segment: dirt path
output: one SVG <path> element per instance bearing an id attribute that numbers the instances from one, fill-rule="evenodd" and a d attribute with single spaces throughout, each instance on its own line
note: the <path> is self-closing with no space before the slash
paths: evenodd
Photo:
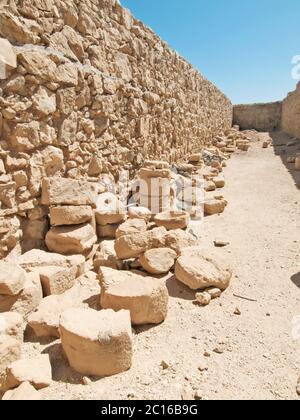
<path id="1" fill-rule="evenodd" d="M 133 367 L 130 371 L 115 377 L 106 378 L 86 386 L 78 384 L 81 378 L 71 373 L 63 360 L 59 359 L 60 349 L 55 343 L 48 347 L 54 361 L 54 376 L 57 382 L 43 392 L 45 398 L 104 399 L 116 398 L 159 399 L 180 399 L 183 394 L 190 396 L 196 392 L 204 399 L 297 399 L 296 385 L 300 372 L 300 343 L 292 340 L 292 318 L 300 314 L 300 205 L 300 192 L 295 185 L 295 181 L 273 148 L 263 150 L 260 145 L 254 145 L 249 152 L 235 155 L 225 170 L 227 185 L 222 192 L 230 203 L 224 215 L 206 218 L 203 228 L 202 241 L 204 248 L 225 258 L 232 267 L 236 276 L 230 288 L 219 298 L 204 309 L 193 305 L 194 294 L 172 280 L 169 284 L 171 296 L 169 314 L 165 323 L 157 327 L 140 331 L 135 337 L 135 353 Z M 212 242 L 216 239 L 229 240 L 230 246 L 220 249 L 215 249 Z M 170 368 L 163 371 L 160 366 L 162 359 L 170 362 Z M 253 301 L 236 298 L 234 294 L 249 298 Z M 240 316 L 234 314 L 237 307 L 242 312 Z M 204 352 L 208 352 L 211 357 L 204 357 Z M 208 369 L 201 373 L 199 367 Z M 213 352 L 217 347 L 221 354 Z M 68 384 L 70 380 L 75 384 Z"/>

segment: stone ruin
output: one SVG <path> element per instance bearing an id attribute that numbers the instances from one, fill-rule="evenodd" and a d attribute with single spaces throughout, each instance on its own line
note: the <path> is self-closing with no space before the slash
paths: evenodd
<path id="1" fill-rule="evenodd" d="M 59 340 L 71 367 L 81 375 L 101 377 L 119 373 L 131 368 L 134 337 L 131 326 L 162 323 L 167 316 L 169 296 L 166 281 L 174 278 L 195 292 L 195 300 L 200 305 L 207 305 L 229 286 L 232 273 L 229 267 L 204 255 L 199 245 L 199 236 L 194 228 L 194 220 L 224 212 L 228 203 L 220 190 L 226 185 L 222 171 L 233 152 L 246 153 L 257 137 L 256 131 L 240 131 L 238 126 L 232 127 L 233 108 L 231 102 L 213 85 L 115 0 L 5 0 L 0 2 L 0 59 L 3 69 L 0 90 L 0 391 L 4 399 L 40 399 L 39 390 L 52 384 L 50 356 L 43 354 L 35 358 L 25 359 L 21 355 L 25 328 L 27 339 Z M 126 170 L 130 180 L 112 190 L 111 185 L 120 178 L 120 170 Z"/>

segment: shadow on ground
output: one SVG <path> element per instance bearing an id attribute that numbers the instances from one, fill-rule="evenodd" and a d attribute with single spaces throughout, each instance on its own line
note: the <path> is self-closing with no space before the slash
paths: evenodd
<path id="1" fill-rule="evenodd" d="M 300 272 L 298 272 L 298 273 L 292 276 L 291 279 L 294 284 L 300 289 Z"/>
<path id="2" fill-rule="evenodd" d="M 296 186 L 300 190 L 300 171 L 295 171 L 295 163 L 288 163 L 288 157 L 295 157 L 297 153 L 300 153 L 300 140 L 295 139 L 283 132 L 274 132 L 270 134 L 271 139 L 272 137 L 275 154 L 281 158 L 283 163 L 293 178 Z"/>

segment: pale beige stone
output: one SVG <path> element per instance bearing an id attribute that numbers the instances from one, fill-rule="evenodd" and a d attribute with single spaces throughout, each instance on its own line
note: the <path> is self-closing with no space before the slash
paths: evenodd
<path id="1" fill-rule="evenodd" d="M 16 68 L 17 66 L 17 58 L 15 53 L 11 44 L 7 39 L 1 38 L 0 39 L 0 63 L 10 66 L 12 68 Z"/>
<path id="2" fill-rule="evenodd" d="M 146 232 L 147 230 L 147 226 L 146 222 L 142 219 L 128 219 L 128 220 L 119 226 L 116 232 L 116 238 L 118 238 L 122 236 L 128 235 L 136 233 Z"/>
<path id="3" fill-rule="evenodd" d="M 7 367 L 12 363 L 17 360 L 20 359 L 21 355 L 21 345 L 20 341 L 12 337 L 0 334 L 0 374 L 4 372 Z"/>
<path id="4" fill-rule="evenodd" d="M 110 376 L 127 370 L 131 367 L 132 359 L 132 335 L 129 311 L 123 311 L 115 312 L 111 310 L 105 310 L 98 312 L 91 309 L 70 309 L 63 313 L 60 320 L 60 332 L 63 348 L 71 367 L 80 374 L 88 376 Z"/>
<path id="5" fill-rule="evenodd" d="M 195 295 L 196 301 L 197 303 L 202 306 L 206 306 L 209 305 L 212 299 L 211 295 L 210 294 L 206 292 L 201 292 L 203 293 L 196 293 L 196 297 Z"/>
<path id="6" fill-rule="evenodd" d="M 180 255 L 181 251 L 186 248 L 188 247 L 197 245 L 199 240 L 192 234 L 186 231 L 184 231 L 180 229 L 175 229 L 177 230 L 172 230 L 168 232 L 165 236 L 165 246 L 172 249 L 176 251 L 177 255 Z"/>
<path id="7" fill-rule="evenodd" d="M 139 259 L 140 262 L 144 270 L 151 274 L 163 274 L 168 273 L 173 266 L 176 258 L 178 254 L 173 250 L 169 248 L 157 248 L 150 250 L 146 251 Z"/>
<path id="8" fill-rule="evenodd" d="M 28 271 L 42 267 L 49 266 L 70 267 L 77 266 L 77 276 L 83 274 L 85 267 L 85 260 L 84 256 L 79 255 L 75 255 L 65 256 L 55 253 L 46 252 L 46 251 L 36 249 L 29 251 L 16 259 L 17 264 L 21 267 Z"/>
<path id="9" fill-rule="evenodd" d="M 90 250 L 97 241 L 97 237 L 93 228 L 89 223 L 73 226 L 68 226 L 52 227 L 48 233 L 47 233 L 45 242 L 49 250 L 55 252 L 60 253 L 64 255 L 77 254 L 81 254 L 86 252 Z"/>
<path id="10" fill-rule="evenodd" d="M 56 177 L 50 178 L 44 178 L 42 181 L 42 204 L 47 205 L 89 205 L 95 208 L 96 202 L 96 194 L 95 185 L 86 181 L 78 180 Z"/>
<path id="11" fill-rule="evenodd" d="M 23 338 L 25 326 L 24 320 L 22 315 L 17 313 L 11 312 L 7 312 L 0 314 L 0 335 L 5 334 L 3 335 L 9 336 L 21 342 L 23 342 Z"/>
<path id="12" fill-rule="evenodd" d="M 131 219 L 140 219 L 145 220 L 146 223 L 150 222 L 152 215 L 151 211 L 148 208 L 144 207 L 129 207 L 128 212 L 128 217 Z"/>
<path id="13" fill-rule="evenodd" d="M 28 317 L 28 324 L 32 329 L 37 337 L 46 339 L 53 338 L 60 338 L 59 327 L 59 322 L 61 314 L 68 309 L 75 308 L 85 308 L 94 307 L 98 309 L 100 292 L 100 286 L 95 273 L 90 272 L 85 275 L 78 278 L 76 284 L 71 289 L 60 295 L 55 295 L 49 296 L 43 299 L 37 308 L 35 312 Z"/>
<path id="14" fill-rule="evenodd" d="M 126 213 L 125 208 L 115 195 L 111 193 L 102 193 L 97 198 L 97 205 L 95 214 L 96 216 L 96 220 L 97 224 L 104 226 L 108 224 L 113 224 L 122 223 L 126 217 Z"/>
<path id="15" fill-rule="evenodd" d="M 11 262 L 0 261 L 0 294 L 5 295 L 9 295 L 11 296 L 19 294 L 22 290 L 24 286 L 25 280 L 25 271 L 15 263 Z"/>
<path id="16" fill-rule="evenodd" d="M 0 295 L 0 313 L 6 312 L 10 311 L 19 313 L 25 317 L 29 314 L 34 311 L 41 301 L 43 297 L 42 293 L 42 289 L 40 281 L 40 277 L 38 272 L 33 272 L 25 274 L 25 281 L 23 289 L 19 294 L 14 296 Z"/>
<path id="17" fill-rule="evenodd" d="M 154 221 L 157 226 L 159 227 L 164 226 L 167 230 L 184 229 L 187 227 L 190 221 L 190 217 L 189 213 L 182 211 L 169 211 L 167 212 L 159 213 L 154 217 Z"/>
<path id="18" fill-rule="evenodd" d="M 131 321 L 134 325 L 153 324 L 160 324 L 166 317 L 168 309 L 168 291 L 164 281 L 149 277 L 145 277 L 131 272 L 114 270 L 103 266 L 99 271 L 99 277 L 101 285 L 101 307 L 105 309 L 109 308 L 117 311 L 125 309 L 130 311 Z"/>
<path id="19" fill-rule="evenodd" d="M 206 215 L 210 215 L 219 214 L 223 213 L 227 205 L 227 201 L 223 199 L 222 200 L 216 199 L 209 199 L 204 201 L 204 212 Z"/>
<path id="20" fill-rule="evenodd" d="M 177 279 L 189 287 L 193 290 L 202 289 L 206 289 L 210 287 L 216 287 L 224 291 L 229 285 L 232 273 L 227 267 L 224 267 L 219 263 L 202 255 L 202 250 L 196 248 L 185 249 L 184 254 L 178 258 L 175 268 L 175 274 Z"/>
<path id="21" fill-rule="evenodd" d="M 94 214 L 93 210 L 91 206 L 59 206 L 55 207 L 50 207 L 50 219 L 51 225 L 56 226 L 73 225 L 77 225 L 89 222 L 93 219 Z"/>
<path id="22" fill-rule="evenodd" d="M 46 266 L 39 269 L 40 278 L 42 286 L 44 296 L 55 295 L 60 295 L 74 286 L 77 275 L 77 266 L 69 267 Z"/>
<path id="23" fill-rule="evenodd" d="M 42 398 L 40 393 L 28 382 L 23 382 L 23 383 L 16 388 L 16 389 L 8 391 L 3 395 L 2 400 L 3 401 L 30 401 L 41 400 Z"/>
<path id="24" fill-rule="evenodd" d="M 52 370 L 48 354 L 43 354 L 31 359 L 21 359 L 14 362 L 9 365 L 7 369 L 6 378 L 5 388 L 8 390 L 17 387 L 24 382 L 29 382 L 36 390 L 41 389 L 50 386 L 52 379 Z"/>
<path id="25" fill-rule="evenodd" d="M 225 180 L 223 176 L 219 176 L 214 178 L 213 177 L 213 181 L 216 187 L 217 188 L 221 188 L 225 187 Z"/>
<path id="26" fill-rule="evenodd" d="M 116 254 L 119 259 L 125 259 L 136 258 L 143 254 L 147 249 L 156 248 L 164 246 L 165 240 L 165 236 L 167 232 L 164 227 L 159 227 L 161 228 L 156 228 L 151 231 L 122 236 L 116 240 L 115 245 Z"/>
<path id="27" fill-rule="evenodd" d="M 96 272 L 98 272 L 100 267 L 109 267 L 115 269 L 122 269 L 123 265 L 123 261 L 117 258 L 116 252 L 115 249 L 115 241 L 113 240 L 105 240 L 100 243 L 99 249 L 96 254 L 93 261 L 94 268 Z"/>

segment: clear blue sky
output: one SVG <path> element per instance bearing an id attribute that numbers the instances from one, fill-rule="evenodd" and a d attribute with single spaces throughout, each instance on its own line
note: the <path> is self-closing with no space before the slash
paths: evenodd
<path id="1" fill-rule="evenodd" d="M 294 90 L 297 82 L 291 76 L 292 66 L 292 57 L 300 54 L 300 0 L 121 0 L 122 5 L 130 9 L 134 15 L 148 25 L 170 45 L 196 67 L 209 79 L 225 92 L 234 103 L 241 103 L 264 102 L 283 99 L 289 91 Z"/>

